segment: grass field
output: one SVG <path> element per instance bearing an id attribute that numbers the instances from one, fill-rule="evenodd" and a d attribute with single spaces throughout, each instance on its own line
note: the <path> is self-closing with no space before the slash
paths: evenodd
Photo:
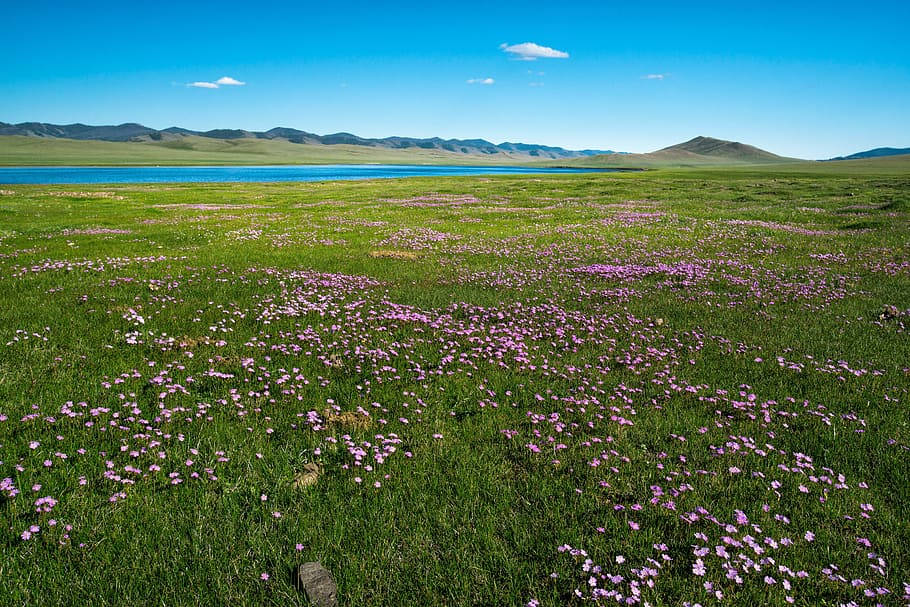
<path id="1" fill-rule="evenodd" d="M 0 593 L 3 605 L 301 605 L 306 601 L 290 582 L 295 565 L 318 559 L 336 575 L 342 605 L 899 605 L 910 601 L 910 176 L 752 171 L 733 171 L 459 178 L 293 184 L 70 186 L 0 186 Z"/>
<path id="2" fill-rule="evenodd" d="M 738 162 L 734 159 L 719 158 L 713 159 L 703 157 L 693 160 L 681 154 L 664 154 L 656 153 L 652 155 L 644 154 L 625 154 L 603 155 L 586 158 L 575 158 L 557 163 L 553 162 L 549 163 L 555 165 L 595 168 L 635 168 L 672 170 L 676 169 L 723 170 L 723 171 L 752 172 L 758 175 L 767 175 L 772 173 L 839 176 L 852 175 L 872 175 L 881 174 L 904 175 L 910 173 L 910 155 L 902 155 L 852 160 L 822 162 L 818 161 L 791 161 L 762 164 Z"/>

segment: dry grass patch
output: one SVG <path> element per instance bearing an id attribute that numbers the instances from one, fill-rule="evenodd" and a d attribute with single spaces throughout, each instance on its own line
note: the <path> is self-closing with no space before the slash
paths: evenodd
<path id="1" fill-rule="evenodd" d="M 253 209 L 272 208 L 267 206 L 254 204 L 219 204 L 197 203 L 169 203 L 167 204 L 161 204 L 153 205 L 153 208 L 166 209 L 180 209 L 203 210 L 224 210 L 247 209 Z"/>
<path id="2" fill-rule="evenodd" d="M 409 251 L 399 250 L 381 249 L 383 250 L 374 250 L 369 253 L 370 257 L 377 258 L 399 259 L 404 260 L 415 260 L 419 257 L 417 253 Z"/>
<path id="3" fill-rule="evenodd" d="M 62 191 L 58 192 L 48 192 L 47 195 L 55 197 L 84 198 L 82 199 L 100 199 L 125 200 L 124 196 L 107 191 L 85 192 L 87 191 Z"/>
<path id="4" fill-rule="evenodd" d="M 372 425 L 372 420 L 368 415 L 350 411 L 341 412 L 328 408 L 322 411 L 322 415 L 327 425 L 334 425 L 347 428 L 360 429 L 366 429 Z"/>
<path id="5" fill-rule="evenodd" d="M 210 345 L 212 342 L 208 336 L 195 337 L 187 336 L 182 336 L 177 338 L 179 345 L 183 348 L 194 348 L 201 345 Z M 220 357 L 216 357 L 220 359 L 219 362 L 223 362 L 227 360 Z"/>
<path id="6" fill-rule="evenodd" d="M 308 463 L 303 466 L 303 470 L 295 475 L 294 480 L 294 484 L 295 488 L 300 489 L 316 484 L 320 475 L 322 473 L 322 469 L 317 463 Z"/>

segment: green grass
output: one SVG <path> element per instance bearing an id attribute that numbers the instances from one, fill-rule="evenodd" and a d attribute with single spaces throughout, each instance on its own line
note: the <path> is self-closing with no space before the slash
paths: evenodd
<path id="1" fill-rule="evenodd" d="M 910 570 L 910 340 L 910 175 L 833 173 L 870 164 L 827 163 L 787 174 L 781 167 L 546 176 L 446 178 L 287 184 L 1 186 L 0 194 L 0 482 L 0 590 L 3 605 L 86 604 L 305 605 L 290 579 L 295 565 L 318 559 L 336 575 L 342 605 L 583 605 L 572 593 L 591 594 L 583 557 L 558 548 L 582 549 L 604 573 L 622 575 L 623 596 L 646 565 L 658 575 L 641 593 L 652 605 L 783 604 L 788 595 L 799 605 L 871 604 L 863 589 L 888 588 L 878 601 L 898 605 Z M 394 447 L 367 472 L 344 442 Z M 743 583 L 727 579 L 717 550 L 725 536 L 742 544 L 728 549 Z M 311 461 L 323 467 L 316 485 L 296 489 L 294 477 Z M 730 529 L 686 515 L 702 508 Z M 56 499 L 50 512 L 36 512 L 36 499 Z M 41 529 L 27 541 L 20 537 L 33 524 Z M 693 575 L 699 558 L 706 575 Z"/>
<path id="2" fill-rule="evenodd" d="M 910 172 L 910 155 L 903 155 L 853 160 L 824 162 L 787 159 L 774 163 L 756 163 L 752 161 L 742 161 L 731 158 L 701 156 L 696 158 L 684 154 L 662 153 L 652 154 L 618 154 L 572 159 L 560 162 L 551 161 L 545 164 L 552 166 L 556 165 L 595 168 L 644 168 L 649 169 L 684 170 L 688 171 L 694 169 L 702 171 L 721 170 L 725 173 L 732 171 L 745 172 L 752 172 L 758 175 L 784 174 L 825 175 L 835 176 L 888 174 L 893 175 L 905 175 Z"/>

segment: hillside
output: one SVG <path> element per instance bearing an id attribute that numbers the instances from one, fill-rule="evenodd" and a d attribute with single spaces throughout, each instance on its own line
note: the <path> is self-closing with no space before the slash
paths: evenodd
<path id="1" fill-rule="evenodd" d="M 81 124 L 59 125 L 33 122 L 14 124 L 0 123 L 0 136 L 15 136 L 42 139 L 63 139 L 81 141 L 98 141 L 147 144 L 176 145 L 183 148 L 205 148 L 197 139 L 239 142 L 272 141 L 300 145 L 336 146 L 341 145 L 371 148 L 378 151 L 377 158 L 387 151 L 434 151 L 444 153 L 448 156 L 483 157 L 498 157 L 497 161 L 570 159 L 612 153 L 608 150 L 571 150 L 554 146 L 506 142 L 497 144 L 481 139 L 412 138 L 408 137 L 365 138 L 346 132 L 321 135 L 286 127 L 278 127 L 259 132 L 239 129 L 218 129 L 207 131 L 195 131 L 179 127 L 156 130 L 133 122 L 114 126 L 93 126 Z M 127 156 L 145 157 L 146 153 L 124 147 Z M 309 153 L 298 151 L 289 155 L 307 157 Z"/>
<path id="2" fill-rule="evenodd" d="M 753 146 L 737 142 L 722 140 L 708 137 L 698 136 L 689 141 L 659 150 L 658 153 L 674 154 L 679 153 L 688 153 L 725 160 L 735 160 L 748 163 L 789 161 L 793 159 L 784 158 Z"/>
<path id="3" fill-rule="evenodd" d="M 851 160 L 884 157 L 902 155 L 910 155 L 910 148 L 898 148 L 882 147 L 860 152 L 846 156 L 831 158 L 832 161 Z"/>
<path id="4" fill-rule="evenodd" d="M 685 167 L 766 164 L 798 162 L 797 159 L 782 157 L 747 144 L 700 136 L 688 141 L 648 153 L 640 154 L 615 154 L 599 155 L 571 160 L 565 164 L 572 166 L 632 168 Z"/>
<path id="5" fill-rule="evenodd" d="M 482 139 L 419 139 L 400 137 L 377 139 L 362 138 L 350 133 L 318 135 L 282 126 L 262 132 L 228 129 L 197 132 L 177 127 L 157 131 L 134 123 L 105 127 L 27 123 L 12 125 L 0 123 L 0 165 L 219 165 L 350 164 L 366 163 L 415 164 L 568 166 L 598 168 L 691 168 L 775 166 L 775 170 L 816 171 L 824 164 L 859 163 L 842 168 L 861 171 L 899 170 L 908 163 L 904 159 L 884 164 L 888 158 L 909 159 L 910 155 L 900 156 L 890 153 L 904 151 L 887 147 L 860 153 L 834 163 L 807 161 L 783 157 L 747 144 L 702 136 L 648 153 L 640 154 L 617 153 L 600 150 L 569 150 L 559 147 L 509 142 L 494 144 Z"/>
<path id="6" fill-rule="evenodd" d="M 412 148 L 399 149 L 347 144 L 295 144 L 282 139 L 268 140 L 253 138 L 217 139 L 195 136 L 188 136 L 164 141 L 120 142 L 17 136 L 0 136 L 0 165 L 31 166 L 69 166 L 102 165 L 108 166 L 155 165 L 274 165 L 301 164 L 414 164 L 493 165 L 529 164 L 529 155 L 509 151 L 493 154 L 464 154 L 435 149 Z"/>

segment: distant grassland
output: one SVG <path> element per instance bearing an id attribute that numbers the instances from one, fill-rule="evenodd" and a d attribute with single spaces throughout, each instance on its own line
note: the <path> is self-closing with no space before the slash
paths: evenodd
<path id="1" fill-rule="evenodd" d="M 656 152 L 649 154 L 623 154 L 601 155 L 588 158 L 576 158 L 547 164 L 583 168 L 638 168 L 685 169 L 689 168 L 706 169 L 716 168 L 731 169 L 738 171 L 754 171 L 766 174 L 774 172 L 839 175 L 884 174 L 910 174 L 910 155 L 904 155 L 829 162 L 790 160 L 768 164 L 759 164 L 747 161 L 739 161 L 733 158 L 712 158 L 681 153 L 668 153 Z"/>
<path id="2" fill-rule="evenodd" d="M 143 165 L 244 165 L 337 164 L 383 163 L 388 164 L 502 165 L 526 162 L 527 157 L 517 158 L 501 153 L 490 155 L 470 155 L 415 148 L 398 150 L 341 144 L 337 145 L 296 144 L 281 140 L 245 139 L 219 139 L 191 136 L 180 140 L 156 142 L 124 142 L 90 141 L 14 136 L 2 136 L 0 140 L 0 165 L 38 166 Z"/>
<path id="3" fill-rule="evenodd" d="M 586 158 L 577 158 L 569 159 L 563 162 L 575 166 L 585 166 L 595 168 L 643 168 L 726 166 L 757 165 L 773 167 L 791 164 L 804 164 L 804 161 L 786 158 L 771 160 L 757 159 L 753 157 L 736 155 L 712 156 L 693 153 L 682 150 L 661 150 L 645 154 L 621 154 L 599 155 Z"/>
<path id="4" fill-rule="evenodd" d="M 737 157 L 713 157 L 676 150 L 663 150 L 647 154 L 615 154 L 552 160 L 535 160 L 519 154 L 464 154 L 418 148 L 398 149 L 341 144 L 337 145 L 297 144 L 282 140 L 246 139 L 220 139 L 192 136 L 179 140 L 156 142 L 110 142 L 14 136 L 0 136 L 0 166 L 134 166 L 149 165 L 182 166 L 291 165 L 300 164 L 371 164 L 494 165 L 588 168 L 633 168 L 675 170 L 697 169 L 745 172 L 818 175 L 889 175 L 910 173 L 910 155 L 830 162 L 803 161 L 786 159 L 768 164 Z"/>
<path id="5" fill-rule="evenodd" d="M 910 155 L 853 160 L 823 162 L 817 161 L 806 161 L 774 164 L 770 165 L 742 164 L 716 165 L 695 165 L 683 166 L 673 165 L 641 167 L 650 170 L 659 171 L 663 175 L 674 175 L 690 177 L 702 176 L 716 179 L 729 178 L 762 177 L 775 176 L 779 178 L 804 177 L 844 177 L 905 176 L 910 175 Z M 579 162 L 561 164 L 575 168 L 626 168 L 621 165 L 599 164 Z"/>

